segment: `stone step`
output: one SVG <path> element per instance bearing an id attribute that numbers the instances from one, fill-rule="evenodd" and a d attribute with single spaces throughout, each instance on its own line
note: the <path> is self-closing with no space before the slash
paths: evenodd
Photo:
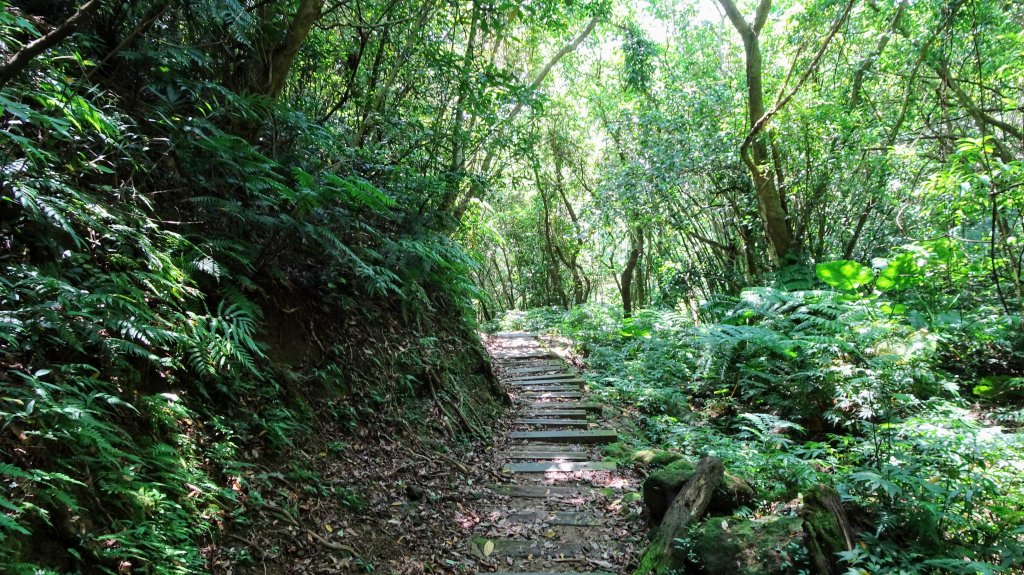
<path id="1" fill-rule="evenodd" d="M 525 381 L 507 381 L 508 384 L 514 387 L 526 389 L 538 386 L 559 384 L 560 385 L 571 385 L 577 388 L 579 388 L 585 385 L 585 381 L 578 379 L 549 379 L 547 380 Z"/>
<path id="2" fill-rule="evenodd" d="M 519 393 L 536 392 L 579 392 L 581 387 L 573 385 L 535 385 L 528 387 L 522 387 L 518 388 Z"/>
<path id="3" fill-rule="evenodd" d="M 510 446 L 510 450 L 523 451 L 528 451 L 532 449 L 547 451 L 555 451 L 577 453 L 589 451 L 593 447 L 589 445 L 566 443 L 556 443 L 536 441 L 527 442 L 514 444 Z"/>
<path id="4" fill-rule="evenodd" d="M 528 332 L 518 331 L 513 332 L 498 332 L 494 334 L 494 337 L 505 339 L 532 338 L 536 338 L 537 334 Z"/>
<path id="5" fill-rule="evenodd" d="M 531 376 L 509 378 L 509 382 L 521 382 L 552 379 L 574 379 L 580 377 L 575 373 L 557 373 L 553 374 L 547 374 Z"/>
<path id="6" fill-rule="evenodd" d="M 559 355 L 543 350 L 522 350 L 510 352 L 498 352 L 492 355 L 495 358 L 507 361 L 520 361 L 543 360 L 560 360 Z"/>
<path id="7" fill-rule="evenodd" d="M 534 410 L 526 411 L 519 413 L 523 417 L 531 418 L 544 417 L 556 417 L 572 419 L 585 419 L 587 416 L 587 411 L 580 409 L 576 410 L 572 409 L 568 409 L 564 410 L 560 409 L 552 409 L 548 410 Z"/>
<path id="8" fill-rule="evenodd" d="M 600 411 L 602 407 L 601 404 L 590 402 L 583 402 L 579 401 L 571 402 L 539 401 L 533 401 L 527 404 L 528 408 L 536 410 L 559 409 L 572 409 L 592 411 Z"/>
<path id="9" fill-rule="evenodd" d="M 513 375 L 525 375 L 550 372 L 568 368 L 567 364 L 552 364 L 545 366 L 544 365 L 538 366 L 524 367 L 509 369 L 506 373 Z"/>
<path id="10" fill-rule="evenodd" d="M 481 571 L 477 571 L 474 575 L 615 575 L 607 571 L 561 571 L 557 572 L 551 571 L 497 571 L 490 573 L 485 573 Z"/>
<path id="11" fill-rule="evenodd" d="M 526 451 L 528 450 L 500 452 L 496 454 L 507 459 L 534 460 L 555 460 L 578 461 L 586 461 L 592 458 L 590 454 L 580 452 L 560 451 L 544 449 L 545 450 Z"/>
<path id="12" fill-rule="evenodd" d="M 550 559 L 572 557 L 585 552 L 590 547 L 580 543 L 571 543 L 543 540 L 527 540 L 489 539 L 493 544 L 493 550 L 490 557 L 499 558 L 525 558 L 532 557 L 536 559 L 546 558 Z M 483 548 L 488 539 L 478 538 L 471 542 L 471 552 L 478 557 L 483 557 Z"/>
<path id="13" fill-rule="evenodd" d="M 578 526 L 583 527 L 600 525 L 601 521 L 592 513 L 573 511 L 558 511 L 548 512 L 529 511 L 525 512 L 513 513 L 505 517 L 506 521 L 521 523 L 536 523 L 541 522 L 557 526 Z"/>
<path id="14" fill-rule="evenodd" d="M 532 418 L 521 418 L 514 420 L 513 424 L 534 426 L 561 427 L 586 428 L 589 426 L 589 422 L 585 420 L 575 419 Z"/>
<path id="15" fill-rule="evenodd" d="M 617 439 L 617 431 L 607 429 L 598 429 L 596 430 L 566 431 L 516 431 L 510 432 L 509 437 L 515 439 L 549 442 L 599 444 L 604 443 L 614 443 Z"/>
<path id="16" fill-rule="evenodd" d="M 556 485 L 524 485 L 508 484 L 506 485 L 489 485 L 488 488 L 496 494 L 516 498 L 571 498 L 605 496 L 601 491 L 590 486 Z"/>
<path id="17" fill-rule="evenodd" d="M 616 471 L 617 465 L 613 462 L 598 462 L 588 461 L 586 462 L 541 462 L 519 463 L 510 463 L 503 466 L 502 470 L 506 472 L 515 473 L 537 473 L 560 472 L 605 471 Z"/>
<path id="18" fill-rule="evenodd" d="M 524 398 L 529 399 L 581 399 L 584 395 L 578 391 L 543 392 L 536 392 L 526 391 L 522 393 Z"/>

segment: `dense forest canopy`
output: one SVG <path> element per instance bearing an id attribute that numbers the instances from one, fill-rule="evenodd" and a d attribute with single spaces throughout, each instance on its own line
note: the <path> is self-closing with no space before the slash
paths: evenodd
<path id="1" fill-rule="evenodd" d="M 477 273 L 503 308 L 572 304 L 616 292 L 626 308 L 669 299 L 700 300 L 774 279 L 791 288 L 811 286 L 807 265 L 843 259 L 869 263 L 909 248 L 934 253 L 939 243 L 964 256 L 972 292 L 991 292 L 1004 312 L 1020 312 L 1021 271 L 1019 166 L 1022 138 L 1020 104 L 1020 10 L 1005 3 L 762 3 L 745 7 L 721 1 L 718 17 L 709 17 L 707 4 L 657 3 L 634 7 L 577 54 L 524 131 L 529 145 L 507 170 L 515 176 L 502 182 L 489 199 L 492 210 L 480 217 L 500 233 L 498 241 L 479 240 L 489 264 Z"/>
<path id="2" fill-rule="evenodd" d="M 629 1 L 401 0 L 0 0 L 0 525 L 0 566 L 12 572 L 193 573 L 218 565 L 208 545 L 243 526 L 280 478 L 261 466 L 324 428 L 419 437 L 484 437 L 503 401 L 476 333 L 477 323 L 560 330 L 577 339 L 621 399 L 644 413 L 646 439 L 686 450 L 717 449 L 765 480 L 765 501 L 780 500 L 814 482 L 834 483 L 863 514 L 865 543 L 842 558 L 849 570 L 982 573 L 1018 569 L 1022 560 L 1020 437 L 1024 388 L 1024 4 L 995 0 L 671 0 Z"/>

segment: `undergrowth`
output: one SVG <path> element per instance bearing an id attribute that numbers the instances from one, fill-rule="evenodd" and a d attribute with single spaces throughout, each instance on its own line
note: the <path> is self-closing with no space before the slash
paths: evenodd
<path id="1" fill-rule="evenodd" d="M 955 315 L 930 313 L 905 292 L 884 293 L 850 289 L 788 292 L 770 288 L 751 288 L 737 296 L 705 303 L 698 317 L 671 309 L 647 309 L 624 321 L 618 307 L 588 304 L 565 311 L 545 309 L 508 313 L 488 327 L 548 331 L 572 338 L 587 361 L 586 377 L 596 393 L 623 407 L 640 425 L 633 448 L 662 447 L 694 456 L 717 455 L 731 472 L 748 479 L 757 490 L 761 515 L 821 483 L 837 487 L 860 533 L 859 544 L 841 558 L 849 573 L 1010 573 L 1024 562 L 1024 438 L 1020 427 L 1019 372 L 992 373 L 994 365 L 1012 366 L 1021 353 L 1019 320 L 981 306 Z"/>
<path id="2" fill-rule="evenodd" d="M 408 184 L 386 158 L 348 149 L 345 134 L 312 121 L 302 109 L 232 89 L 210 74 L 224 44 L 203 42 L 219 35 L 231 15 L 198 11 L 186 18 L 208 18 L 208 26 L 169 27 L 158 37 L 141 39 L 129 54 L 137 74 L 127 78 L 115 69 L 84 77 L 100 58 L 88 34 L 35 63 L 22 80 L 0 88 L 0 482 L 0 564 L 4 573 L 194 573 L 206 570 L 209 545 L 255 504 L 256 463 L 282 456 L 309 436 L 320 417 L 380 427 L 399 424 L 406 409 L 443 402 L 444 407 L 420 424 L 459 438 L 481 433 L 495 398 L 463 390 L 484 387 L 490 376 L 481 345 L 469 321 L 470 299 L 477 295 L 467 276 L 474 264 L 448 236 L 443 219 L 417 209 L 424 190 Z M 0 2 L 0 46 L 5 56 L 40 34 L 32 22 Z M 469 426 L 450 423 L 464 410 Z M 142 17 L 134 9 L 117 17 Z M 419 180 L 428 190 L 438 182 Z"/>

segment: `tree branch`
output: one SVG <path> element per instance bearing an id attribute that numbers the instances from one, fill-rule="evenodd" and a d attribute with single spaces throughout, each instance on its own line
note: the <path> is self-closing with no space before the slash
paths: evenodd
<path id="1" fill-rule="evenodd" d="M 553 68 L 564 56 L 576 50 L 591 33 L 599 22 L 600 18 L 596 16 L 591 19 L 583 30 L 572 41 L 557 52 L 548 62 L 527 89 L 528 93 L 536 91 Z M 524 105 L 524 101 L 520 100 L 509 114 L 502 122 L 507 123 L 513 120 L 520 112 Z"/>
<path id="2" fill-rule="evenodd" d="M 92 17 L 93 13 L 97 11 L 101 5 L 101 0 L 89 0 L 76 10 L 74 14 L 59 26 L 48 33 L 29 43 L 11 57 L 0 68 L 0 89 L 4 86 L 22 71 L 33 59 L 73 34 L 78 28 Z"/>
<path id="3" fill-rule="evenodd" d="M 746 43 L 748 35 L 754 34 L 753 30 L 749 24 L 745 19 L 733 0 L 718 0 L 718 2 L 723 8 L 730 21 L 740 34 Z"/>
<path id="4" fill-rule="evenodd" d="M 831 42 L 849 15 L 856 0 L 849 0 L 843 11 L 835 21 L 831 29 L 814 57 L 797 82 L 786 96 L 779 101 L 754 124 L 741 146 L 741 155 L 746 165 L 752 169 L 756 168 L 749 156 L 749 147 L 760 133 L 765 129 L 772 118 L 792 99 L 809 77 L 816 69 L 821 59 Z M 731 2 L 731 0 L 720 0 L 720 2 Z"/>
<path id="5" fill-rule="evenodd" d="M 753 22 L 752 29 L 753 33 L 759 35 L 767 21 L 771 6 L 771 0 L 761 0 L 756 10 L 754 24 Z"/>

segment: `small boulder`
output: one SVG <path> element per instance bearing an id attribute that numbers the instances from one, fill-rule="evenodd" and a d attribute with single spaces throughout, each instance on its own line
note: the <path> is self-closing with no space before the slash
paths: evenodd
<path id="1" fill-rule="evenodd" d="M 750 507 L 754 502 L 756 494 L 752 486 L 744 479 L 726 472 L 723 483 L 717 491 L 709 509 L 713 512 L 721 514 L 730 513 L 741 507 Z"/>
<path id="2" fill-rule="evenodd" d="M 697 532 L 692 541 L 691 556 L 696 563 L 697 571 L 705 575 L 795 575 L 806 571 L 808 553 L 803 541 L 803 519 L 793 516 L 776 516 L 755 520 L 737 520 L 731 517 L 710 517 Z"/>
<path id="3" fill-rule="evenodd" d="M 625 463 L 629 458 L 632 451 L 626 443 L 620 441 L 606 445 L 602 449 L 603 457 L 605 461 L 614 461 L 618 463 Z"/>
<path id="4" fill-rule="evenodd" d="M 655 467 L 663 467 L 683 459 L 683 455 L 677 452 L 658 449 L 646 449 L 633 452 L 630 459 L 634 462 L 643 463 Z"/>
<path id="5" fill-rule="evenodd" d="M 643 498 L 653 523 L 659 523 L 683 485 L 693 476 L 695 467 L 690 461 L 678 460 L 654 472 L 643 483 Z M 709 508 L 712 513 L 727 514 L 743 506 L 750 506 L 756 497 L 753 488 L 743 479 L 726 472 L 722 484 L 715 490 Z"/>

